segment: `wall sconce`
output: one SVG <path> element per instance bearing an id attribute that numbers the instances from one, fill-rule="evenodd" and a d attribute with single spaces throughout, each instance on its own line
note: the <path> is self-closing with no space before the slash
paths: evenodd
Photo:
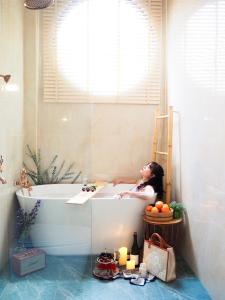
<path id="1" fill-rule="evenodd" d="M 0 73 L 0 77 L 2 77 L 4 79 L 5 83 L 8 83 L 9 79 L 10 81 L 11 75 L 7 74 L 9 75 L 1 75 Z"/>

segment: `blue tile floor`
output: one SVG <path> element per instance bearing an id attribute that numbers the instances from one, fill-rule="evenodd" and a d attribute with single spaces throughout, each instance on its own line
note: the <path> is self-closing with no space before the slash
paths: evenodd
<path id="1" fill-rule="evenodd" d="M 47 256 L 47 266 L 46 268 L 20 278 L 11 272 L 6 271 L 1 274 L 0 281 L 0 299 L 3 300 L 140 300 L 193 300 L 207 300 L 211 299 L 199 280 L 195 277 L 183 260 L 179 259 L 177 265 L 177 280 L 171 283 L 164 283 L 159 280 L 148 283 L 143 287 L 131 285 L 128 280 L 119 278 L 113 281 L 103 281 L 96 279 L 92 276 L 92 259 L 87 257 L 73 256 Z"/>

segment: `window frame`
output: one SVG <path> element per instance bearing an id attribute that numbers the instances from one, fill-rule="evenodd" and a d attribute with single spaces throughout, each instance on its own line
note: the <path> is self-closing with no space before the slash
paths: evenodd
<path id="1" fill-rule="evenodd" d="M 144 97 L 141 99 L 136 98 L 135 100 L 131 100 L 132 97 L 120 96 L 98 95 L 87 95 L 84 97 L 81 96 L 80 99 L 65 100 L 53 99 L 45 99 L 43 95 L 43 74 L 42 70 L 43 66 L 42 59 L 43 55 L 42 48 L 43 50 L 42 43 L 42 38 L 41 29 L 42 31 L 41 11 L 38 11 L 37 14 L 36 31 L 38 40 L 37 43 L 38 48 L 37 55 L 38 74 L 37 79 L 39 99 L 41 98 L 43 103 L 53 103 L 84 104 L 101 104 L 134 105 L 159 105 L 165 97 L 165 77 L 163 73 L 165 66 L 165 54 L 162 48 L 165 37 L 164 34 L 164 26 L 162 21 L 161 27 L 160 48 L 159 58 L 160 62 L 158 71 L 160 72 L 159 85 L 160 94 L 158 99 L 148 98 L 144 99 Z M 159 0 L 162 4 L 162 13 L 161 18 L 163 19 L 163 12 L 164 8 L 163 6 L 164 0 Z"/>

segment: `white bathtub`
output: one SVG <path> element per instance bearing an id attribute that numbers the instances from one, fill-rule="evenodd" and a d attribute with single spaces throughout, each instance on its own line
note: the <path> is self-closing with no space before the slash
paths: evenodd
<path id="1" fill-rule="evenodd" d="M 123 246 L 130 248 L 134 231 L 138 231 L 139 243 L 143 239 L 143 228 L 142 215 L 147 202 L 143 200 L 133 198 L 119 199 L 112 198 L 117 192 L 130 189 L 133 185 L 121 184 L 114 187 L 110 183 L 99 193 L 82 205 L 74 204 L 65 204 L 69 199 L 81 191 L 82 184 L 60 184 L 58 185 L 48 185 L 34 186 L 30 196 L 22 194 L 21 190 L 17 191 L 17 197 L 22 208 L 31 210 L 36 202 L 40 198 L 41 204 L 35 225 L 32 225 L 31 236 L 34 246 L 41 248 L 51 255 L 65 255 L 96 254 L 106 249 L 112 251 Z"/>

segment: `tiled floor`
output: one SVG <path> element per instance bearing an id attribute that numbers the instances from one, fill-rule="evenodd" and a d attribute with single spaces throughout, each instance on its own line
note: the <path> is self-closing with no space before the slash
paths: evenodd
<path id="1" fill-rule="evenodd" d="M 4 272 L 0 278 L 0 299 L 3 300 L 140 300 L 184 300 L 207 300 L 211 299 L 199 280 L 195 277 L 185 263 L 181 260 L 178 261 L 177 268 L 177 280 L 171 283 L 166 284 L 158 280 L 148 283 L 143 287 L 131 285 L 128 280 L 121 279 L 117 279 L 113 281 L 101 281 L 92 277 L 91 270 L 91 258 L 83 257 L 47 256 L 47 267 L 40 271 L 35 272 L 24 277 L 20 278 L 10 272 Z"/>

